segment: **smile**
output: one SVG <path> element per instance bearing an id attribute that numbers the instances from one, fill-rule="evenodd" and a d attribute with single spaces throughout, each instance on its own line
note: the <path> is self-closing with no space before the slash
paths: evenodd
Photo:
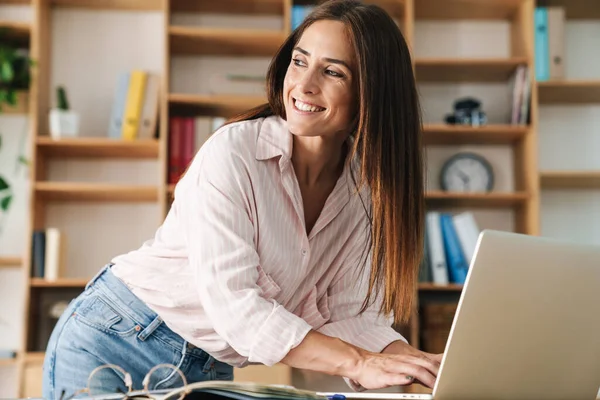
<path id="1" fill-rule="evenodd" d="M 294 98 L 293 100 L 294 106 L 297 110 L 305 112 L 320 112 L 325 110 L 325 108 L 311 104 L 303 102 Z"/>

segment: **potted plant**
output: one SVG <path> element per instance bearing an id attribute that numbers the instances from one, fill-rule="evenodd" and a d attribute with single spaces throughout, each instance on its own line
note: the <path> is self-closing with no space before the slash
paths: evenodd
<path id="1" fill-rule="evenodd" d="M 5 40 L 6 31 L 0 31 L 0 114 L 5 113 L 26 113 L 28 102 L 28 92 L 31 82 L 31 68 L 35 63 L 28 55 L 27 51 L 12 44 L 9 40 Z M 3 223 L 13 200 L 14 195 L 12 186 L 8 177 L 0 173 L 0 234 L 2 233 Z M 28 161 L 23 154 L 18 154 L 16 161 L 18 165 L 27 165 Z M 2 148 L 2 133 L 0 130 L 0 157 L 5 157 L 1 154 Z"/>
<path id="2" fill-rule="evenodd" d="M 63 137 L 70 137 L 77 136 L 79 127 L 79 118 L 78 114 L 71 110 L 69 104 L 65 88 L 62 85 L 56 88 L 57 100 L 57 107 L 52 109 L 50 112 L 50 133 L 53 138 L 57 139 Z"/>
<path id="3" fill-rule="evenodd" d="M 10 44 L 0 40 L 0 112 L 23 113 L 27 112 L 28 95 L 31 79 L 30 67 L 34 64 L 32 60 L 28 55 L 26 51 Z M 0 39 L 3 37 L 0 32 Z"/>

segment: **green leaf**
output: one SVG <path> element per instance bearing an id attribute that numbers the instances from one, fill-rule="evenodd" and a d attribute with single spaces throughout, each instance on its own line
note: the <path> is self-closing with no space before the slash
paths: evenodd
<path id="1" fill-rule="evenodd" d="M 2 176 L 0 176 L 0 191 L 3 190 L 9 189 L 10 187 L 10 185 L 6 182 Z"/>
<path id="2" fill-rule="evenodd" d="M 10 195 L 0 200 L 0 209 L 4 211 L 5 212 L 7 212 L 10 206 L 13 197 L 14 196 Z"/>
<path id="3" fill-rule="evenodd" d="M 0 66 L 0 80 L 4 81 L 5 82 L 10 82 L 13 80 L 14 76 L 14 71 L 11 63 L 7 61 L 4 61 Z"/>

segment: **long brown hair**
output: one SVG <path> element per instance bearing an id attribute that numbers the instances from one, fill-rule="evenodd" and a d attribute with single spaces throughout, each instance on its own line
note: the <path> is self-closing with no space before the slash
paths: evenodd
<path id="1" fill-rule="evenodd" d="M 269 66 L 266 85 L 268 103 L 231 118 L 227 123 L 276 115 L 285 119 L 285 109 L 283 101 L 283 83 L 294 47 L 307 27 L 319 20 L 337 20 L 346 24 L 357 56 L 359 108 L 349 160 L 357 156 L 361 167 L 358 188 L 367 183 L 371 193 L 371 207 L 370 213 L 371 229 L 370 247 L 372 259 L 368 294 L 364 301 L 361 313 L 378 295 L 383 285 L 381 312 L 387 316 L 393 313 L 396 323 L 408 321 L 414 304 L 419 264 L 423 255 L 424 215 L 424 178 L 421 133 L 421 114 L 409 50 L 401 32 L 391 17 L 379 7 L 352 0 L 330 0 L 319 5 L 287 39 L 280 48 Z"/>

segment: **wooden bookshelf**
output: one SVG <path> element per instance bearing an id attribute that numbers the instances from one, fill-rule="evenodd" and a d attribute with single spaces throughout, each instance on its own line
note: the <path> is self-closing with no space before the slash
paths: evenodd
<path id="1" fill-rule="evenodd" d="M 170 113 L 181 115 L 183 114 L 198 115 L 229 116 L 237 112 L 245 110 L 266 103 L 266 97 L 258 96 L 210 95 L 180 94 L 169 94 Z"/>
<path id="2" fill-rule="evenodd" d="M 415 19 L 438 20 L 454 20 L 458 19 L 467 20 L 508 20 L 513 18 L 523 4 L 523 0 L 420 0 L 415 0 Z"/>
<path id="3" fill-rule="evenodd" d="M 50 281 L 46 279 L 42 278 L 31 278 L 30 282 L 30 286 L 34 288 L 82 288 L 86 285 L 89 280 L 84 279 L 70 278 L 63 278 L 56 280 Z"/>
<path id="4" fill-rule="evenodd" d="M 30 38 L 31 28 L 30 24 L 21 22 L 4 21 L 0 21 L 0 32 L 6 30 L 7 34 L 5 37 L 8 41 L 15 44 L 19 46 L 27 46 L 29 42 Z"/>
<path id="5" fill-rule="evenodd" d="M 284 2 L 280 0 L 232 0 L 208 1 L 171 0 L 171 11 L 182 13 L 188 12 L 193 13 L 207 13 L 230 14 L 257 15 L 282 15 L 284 11 Z"/>
<path id="6" fill-rule="evenodd" d="M 284 41 L 285 37 L 284 33 L 280 31 L 236 29 L 199 28 L 178 26 L 171 26 L 169 29 L 169 36 L 171 43 L 171 52 L 175 55 L 213 55 L 248 56 L 266 56 L 274 54 Z"/>
<path id="7" fill-rule="evenodd" d="M 543 189 L 600 189 L 600 171 L 542 171 L 540 174 L 540 184 Z"/>
<path id="8" fill-rule="evenodd" d="M 47 157 L 58 157 L 62 158 L 66 157 L 81 158 L 115 158 L 138 159 L 151 159 L 158 158 L 159 148 L 158 140 L 149 139 L 129 140 L 112 139 L 104 137 L 94 137 L 66 138 L 56 139 L 46 136 L 37 137 L 37 145 L 41 154 Z"/>
<path id="9" fill-rule="evenodd" d="M 540 104 L 572 104 L 595 103 L 600 103 L 600 78 L 599 80 L 559 81 L 551 81 L 537 82 L 538 86 L 539 100 Z"/>
<path id="10" fill-rule="evenodd" d="M 17 5 L 26 5 L 31 4 L 31 1 L 33 0 L 0 0 L 0 5 L 16 4 Z"/>
<path id="11" fill-rule="evenodd" d="M 0 359 L 0 367 L 12 367 L 17 365 L 18 360 L 15 358 L 11 359 Z"/>
<path id="12" fill-rule="evenodd" d="M 518 66 L 527 63 L 527 59 L 522 57 L 514 57 L 505 59 L 456 59 L 434 58 L 418 58 L 415 60 L 416 76 L 418 81 L 425 82 L 495 82 L 508 81 L 511 75 Z"/>
<path id="13" fill-rule="evenodd" d="M 158 188 L 151 186 L 136 186 L 121 184 L 82 183 L 76 182 L 35 182 L 35 188 L 36 196 L 39 201 L 57 201 L 88 202 L 154 202 L 158 200 Z"/>
<path id="14" fill-rule="evenodd" d="M 459 292 L 463 290 L 463 285 L 454 284 L 440 285 L 435 284 L 431 283 L 418 283 L 418 289 L 423 292 L 427 291 L 432 292 Z"/>
<path id="15" fill-rule="evenodd" d="M 477 127 L 443 124 L 426 124 L 423 129 L 424 143 L 427 145 L 456 145 L 460 144 L 483 145 L 510 145 L 521 139 L 527 134 L 529 127 L 517 125 L 486 125 Z"/>
<path id="16" fill-rule="evenodd" d="M 22 259 L 20 257 L 16 256 L 0 256 L 0 268 L 8 268 L 21 267 L 22 263 Z"/>
<path id="17" fill-rule="evenodd" d="M 455 193 L 439 191 L 431 191 L 426 194 L 426 201 L 433 207 L 455 207 L 478 208 L 503 208 L 520 206 L 529 198 L 528 194 L 524 192 L 506 193 L 491 192 L 489 193 Z"/>
<path id="18" fill-rule="evenodd" d="M 544 0 L 545 6 L 557 6 L 564 7 L 566 12 L 566 19 L 583 20 L 600 19 L 600 3 L 596 0 Z"/>
<path id="19" fill-rule="evenodd" d="M 171 57 L 187 56 L 192 57 L 217 56 L 238 57 L 241 64 L 248 57 L 271 57 L 290 31 L 291 0 L 0 0 L 0 4 L 31 4 L 34 17 L 30 26 L 21 25 L 17 30 L 23 39 L 27 35 L 33 56 L 39 61 L 40 68 L 34 79 L 29 102 L 33 133 L 30 145 L 32 157 L 31 177 L 33 202 L 29 211 L 32 217 L 27 234 L 44 227 L 47 216 L 45 207 L 51 202 L 125 202 L 130 203 L 159 202 L 162 217 L 168 210 L 167 198 L 173 194 L 174 186 L 166 183 L 168 162 L 169 116 L 228 116 L 266 103 L 266 96 L 228 95 L 214 95 L 198 93 L 177 93 L 172 86 Z M 51 107 L 53 93 L 51 85 L 52 45 L 52 7 L 83 8 L 92 12 L 106 10 L 161 13 L 164 18 L 164 48 L 157 48 L 164 60 L 164 83 L 161 88 L 159 135 L 158 140 L 136 141 L 111 140 L 107 138 L 68 138 L 55 141 L 47 136 L 47 110 Z M 414 25 L 417 20 L 483 20 L 510 21 L 511 55 L 505 58 L 418 58 L 414 60 L 417 82 L 463 83 L 467 82 L 507 83 L 517 66 L 525 64 L 533 69 L 533 2 L 529 0 L 364 0 L 380 5 L 400 22 L 411 49 L 415 46 Z M 458 207 L 476 210 L 509 209 L 516 212 L 516 231 L 533 234 L 538 232 L 538 187 L 540 183 L 536 162 L 538 89 L 541 101 L 548 98 L 547 90 L 559 91 L 545 83 L 532 86 L 532 123 L 527 126 L 497 125 L 470 127 L 429 124 L 424 126 L 423 137 L 426 145 L 509 146 L 514 150 L 515 192 L 465 193 L 427 192 L 426 199 L 429 207 L 443 209 Z M 158 185 L 142 186 L 112 183 L 62 182 L 48 181 L 47 171 L 51 158 L 156 160 L 160 168 Z M 173 25 L 170 18 L 172 13 L 219 13 L 251 18 L 273 16 L 283 18 L 282 29 L 273 31 Z M 29 268 L 22 268 L 28 288 L 25 303 L 26 314 L 36 309 L 36 296 L 43 292 L 83 288 L 88 281 L 83 279 L 61 279 L 53 282 L 30 277 Z M 37 327 L 26 317 L 22 354 L 24 363 L 43 360 L 44 353 L 30 352 L 26 340 Z M 421 283 L 418 291 L 432 297 L 460 293 L 462 285 L 439 286 Z M 419 326 L 413 323 L 409 340 L 418 347 Z M 582 98 L 571 85 L 567 97 Z M 26 259 L 14 258 L 21 265 L 29 265 L 30 254 Z M 579 14 L 578 6 L 569 7 L 574 16 Z M 592 92 L 588 81 L 582 90 Z M 108 55 L 99 53 L 99 61 Z"/>
<path id="20" fill-rule="evenodd" d="M 111 10 L 134 11 L 157 11 L 161 10 L 162 0 L 50 0 L 52 6 L 58 7 L 81 8 L 101 10 Z"/>

